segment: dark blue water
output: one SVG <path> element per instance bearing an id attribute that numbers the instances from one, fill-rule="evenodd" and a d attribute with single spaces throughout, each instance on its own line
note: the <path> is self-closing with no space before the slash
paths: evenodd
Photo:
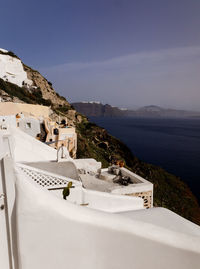
<path id="1" fill-rule="evenodd" d="M 200 202 L 200 119 L 156 119 L 118 118 L 120 119 L 112 118 L 103 118 L 91 117 L 91 121 L 92 121 L 108 130 L 109 133 L 118 138 L 126 144 L 138 158 L 146 162 L 154 164 L 162 167 L 166 170 L 178 176 L 187 183 Z"/>

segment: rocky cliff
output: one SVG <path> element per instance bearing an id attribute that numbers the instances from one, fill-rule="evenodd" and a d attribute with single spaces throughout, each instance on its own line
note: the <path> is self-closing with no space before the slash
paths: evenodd
<path id="1" fill-rule="evenodd" d="M 93 116 L 94 117 L 123 117 L 156 118 L 200 118 L 200 112 L 171 109 L 167 109 L 157 106 L 152 105 L 148 106 L 142 107 L 136 110 L 126 109 L 121 109 L 117 107 L 114 107 L 108 104 L 104 105 L 100 103 L 92 102 L 75 102 L 77 103 L 72 103 L 76 110 L 81 113 L 89 117 Z"/>
<path id="2" fill-rule="evenodd" d="M 65 98 L 65 97 L 60 96 L 58 93 L 56 93 L 52 86 L 52 83 L 50 82 L 41 75 L 38 71 L 34 70 L 26 65 L 24 64 L 23 64 L 25 72 L 26 71 L 28 78 L 29 79 L 33 81 L 33 86 L 34 86 L 38 89 L 40 89 L 42 93 L 42 97 L 46 100 L 50 100 L 54 106 L 70 106 L 70 105 Z"/>
<path id="3" fill-rule="evenodd" d="M 98 117 L 120 117 L 125 116 L 124 111 L 119 109 L 118 107 L 114 107 L 108 104 L 106 104 L 104 105 L 98 102 L 75 102 L 77 103 L 72 103 L 72 104 L 77 111 L 89 117 L 91 116 Z"/>
<path id="4" fill-rule="evenodd" d="M 101 161 L 104 167 L 108 165 L 113 160 L 117 159 L 124 160 L 128 168 L 150 181 L 154 184 L 154 206 L 160 206 L 165 207 L 200 225 L 200 208 L 196 199 L 188 187 L 188 186 L 175 176 L 158 167 L 143 162 L 133 155 L 126 145 L 112 136 L 108 134 L 106 130 L 88 121 L 86 117 L 75 110 L 73 108 L 65 98 L 56 93 L 52 86 L 53 85 L 38 72 L 23 64 L 23 68 L 27 74 L 28 79 L 33 82 L 32 87 L 22 87 L 0 78 L 0 96 L 3 101 L 23 102 L 30 103 L 36 103 L 50 106 L 54 115 L 62 115 L 68 118 L 70 122 L 76 126 L 78 137 L 78 147 L 77 158 L 94 158 L 99 161 Z M 105 111 L 109 111 L 110 107 L 105 109 Z"/>

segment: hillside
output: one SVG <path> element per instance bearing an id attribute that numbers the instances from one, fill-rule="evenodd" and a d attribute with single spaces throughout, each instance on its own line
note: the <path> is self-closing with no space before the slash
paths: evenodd
<path id="1" fill-rule="evenodd" d="M 129 117 L 150 118 L 200 118 L 200 112 L 171 109 L 167 109 L 157 106 L 152 105 L 148 106 L 142 107 L 136 110 L 126 109 L 121 109 L 117 107 L 114 107 L 108 104 L 104 105 L 100 103 L 94 102 L 75 102 L 77 103 L 72 103 L 76 110 L 81 113 L 89 117 L 93 116 L 94 117 Z"/>
<path id="2" fill-rule="evenodd" d="M 62 115 L 67 113 L 70 118 L 73 113 L 71 113 L 73 109 L 65 97 L 61 96 L 53 89 L 52 84 L 37 71 L 24 64 L 13 52 L 9 52 L 0 48 L 0 69 L 1 67 L 0 76 L 0 97 L 2 101 L 6 101 L 21 102 L 51 106 L 52 110 Z"/>
<path id="3" fill-rule="evenodd" d="M 111 105 L 107 104 L 104 105 L 99 102 L 75 102 L 77 103 L 72 103 L 72 104 L 77 111 L 89 117 L 91 116 L 98 117 L 120 117 L 124 116 L 124 115 L 123 111 L 116 107 L 112 107 Z"/>
<path id="4" fill-rule="evenodd" d="M 117 159 L 124 160 L 128 168 L 155 184 L 154 185 L 154 205 L 165 207 L 200 225 L 200 208 L 196 199 L 188 187 L 188 186 L 175 176 L 168 173 L 164 170 L 160 168 L 140 161 L 137 157 L 133 156 L 131 152 L 126 145 L 114 137 L 108 134 L 106 130 L 88 121 L 88 119 L 83 115 L 75 111 L 66 99 L 55 92 L 50 82 L 46 79 L 37 71 L 27 66 L 22 63 L 23 67 L 22 71 L 26 72 L 28 80 L 32 81 L 32 84 L 28 87 L 23 85 L 22 87 L 6 80 L 2 76 L 0 79 L 0 96 L 2 101 L 8 101 L 41 104 L 50 106 L 55 115 L 64 115 L 76 126 L 78 135 L 78 148 L 77 157 L 79 158 L 90 157 L 102 162 L 104 168 L 106 166 L 113 160 Z M 4 51 L 4 55 L 8 53 Z M 17 74 L 14 75 L 19 79 L 18 78 Z M 106 110 L 109 111 L 110 107 Z"/>
<path id="5" fill-rule="evenodd" d="M 77 157 L 80 158 L 87 157 L 85 158 L 91 157 L 101 161 L 105 168 L 112 160 L 121 159 L 125 161 L 127 167 L 134 172 L 150 181 L 154 184 L 154 206 L 160 206 L 165 207 L 194 222 L 200 225 L 200 209 L 196 197 L 192 193 L 187 185 L 177 177 L 171 174 L 159 167 L 142 162 L 135 156 L 134 156 L 126 145 L 114 137 L 108 134 L 106 130 L 88 121 L 85 117 L 81 123 L 76 124 L 78 133 L 78 148 Z"/>

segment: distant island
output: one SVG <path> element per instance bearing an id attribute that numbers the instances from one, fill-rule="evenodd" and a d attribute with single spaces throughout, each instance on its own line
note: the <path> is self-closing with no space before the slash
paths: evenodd
<path id="1" fill-rule="evenodd" d="M 135 110 L 128 109 L 115 107 L 108 104 L 103 104 L 99 102 L 93 101 L 89 102 L 78 102 L 72 103 L 73 107 L 80 113 L 84 114 L 88 117 L 132 117 L 153 118 L 200 118 L 200 112 L 194 111 L 179 110 L 173 109 L 168 109 L 153 105 L 145 106 Z"/>

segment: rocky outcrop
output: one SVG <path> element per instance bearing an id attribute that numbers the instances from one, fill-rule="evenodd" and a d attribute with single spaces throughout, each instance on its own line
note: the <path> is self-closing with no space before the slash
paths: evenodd
<path id="1" fill-rule="evenodd" d="M 5 91 L 0 89 L 0 101 L 3 102 L 13 102 L 13 98 L 6 92 Z"/>
<path id="2" fill-rule="evenodd" d="M 26 65 L 24 64 L 23 64 L 25 72 L 26 71 L 28 78 L 29 79 L 33 81 L 33 86 L 34 86 L 40 89 L 42 93 L 42 97 L 47 100 L 51 100 L 51 101 L 54 105 L 55 106 L 70 106 L 69 102 L 65 99 L 66 98 L 61 96 L 57 93 L 56 93 L 52 86 L 51 82 L 50 82 L 41 75 L 38 71 L 34 70 Z"/>
<path id="3" fill-rule="evenodd" d="M 100 103 L 94 102 L 75 102 L 77 103 L 72 103 L 72 104 L 77 111 L 89 117 L 91 116 L 98 117 L 120 117 L 125 116 L 124 111 L 116 107 L 112 107 L 111 105 L 107 104 L 104 105 Z"/>
<path id="4" fill-rule="evenodd" d="M 17 101 L 21 100 L 27 102 L 29 98 L 33 104 L 36 100 L 38 104 L 39 98 L 41 99 L 41 104 L 52 105 L 55 107 L 61 107 L 63 106 L 69 108 L 71 107 L 65 98 L 56 93 L 52 86 L 52 83 L 47 80 L 37 71 L 24 64 L 23 63 L 20 58 L 16 56 L 13 52 L 4 49 L 0 49 L 0 65 L 1 69 L 0 75 L 1 83 L 0 88 L 3 101 L 9 100 Z M 26 95 L 26 101 L 20 98 L 20 92 L 23 92 L 24 95 Z M 8 88 L 16 88 L 13 92 Z M 19 94 L 16 94 L 18 90 Z M 33 98 L 31 99 L 31 93 Z M 47 102 L 43 101 L 47 99 Z"/>

